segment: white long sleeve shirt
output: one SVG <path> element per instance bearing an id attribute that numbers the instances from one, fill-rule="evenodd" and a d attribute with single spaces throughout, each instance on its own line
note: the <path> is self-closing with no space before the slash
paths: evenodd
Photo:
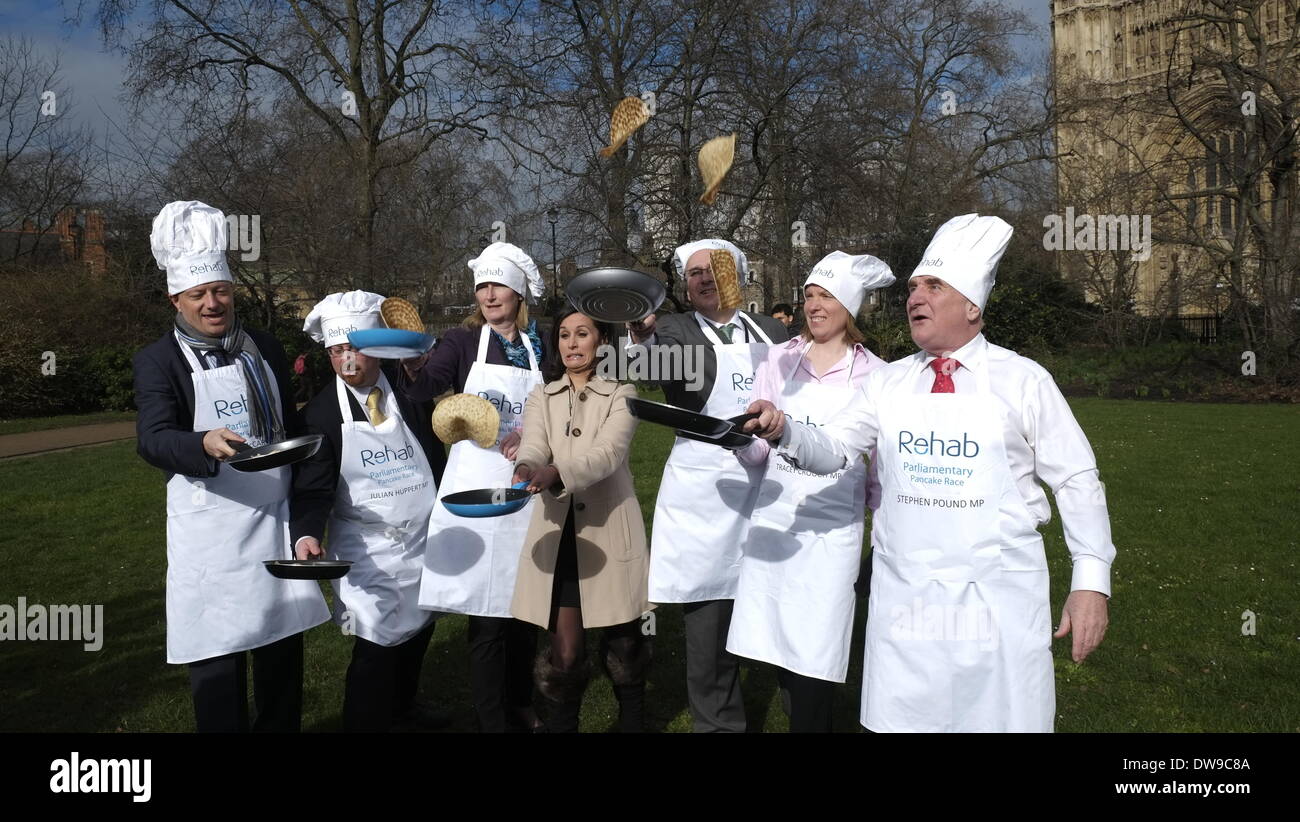
<path id="1" fill-rule="evenodd" d="M 1105 498 L 1093 451 L 1051 375 L 1038 364 L 1007 349 L 989 343 L 981 333 L 951 356 L 962 364 L 952 376 L 956 395 L 978 391 L 978 369 L 987 369 L 992 393 L 1003 410 L 1004 440 L 1010 470 L 1032 520 L 1002 511 L 999 527 L 1006 544 L 1020 544 L 1037 536 L 1037 527 L 1050 521 L 1050 506 L 1040 481 L 1052 490 L 1063 521 L 1065 539 L 1073 561 L 1072 590 L 1091 590 L 1110 596 L 1110 568 L 1115 555 Z M 794 422 L 786 426 L 778 451 L 800 468 L 820 474 L 833 473 L 875 446 L 879 433 L 877 407 L 900 392 L 929 393 L 935 376 L 929 364 L 935 357 L 922 351 L 872 372 L 853 403 L 822 429 L 812 429 Z"/>

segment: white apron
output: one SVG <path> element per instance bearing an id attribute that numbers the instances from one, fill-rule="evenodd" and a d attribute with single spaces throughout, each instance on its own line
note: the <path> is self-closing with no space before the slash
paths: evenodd
<path id="1" fill-rule="evenodd" d="M 904 389 L 879 400 L 881 434 L 877 447 L 884 495 L 873 520 L 873 565 L 864 660 L 862 724 L 874 731 L 1017 732 L 1052 731 L 1055 705 L 1046 559 L 1041 536 L 1017 546 L 1006 546 L 999 532 L 999 508 L 1029 518 L 1009 468 L 1003 437 L 1003 417 L 990 390 L 987 363 L 977 370 L 979 391 L 965 394 L 916 394 Z"/>
<path id="2" fill-rule="evenodd" d="M 518 563 L 536 499 L 531 497 L 523 509 L 507 516 L 484 518 L 456 517 L 439 503 L 433 507 L 419 599 L 420 607 L 438 611 L 490 617 L 510 617 Z M 527 333 L 519 332 L 533 365 L 530 370 L 485 362 L 491 327 L 483 326 L 476 359 L 466 379 L 463 392 L 487 398 L 498 409 L 501 420 L 498 439 L 521 428 L 525 399 L 543 380 Z M 464 490 L 510 486 L 515 464 L 501 454 L 496 445 L 485 449 L 466 439 L 451 446 L 438 497 Z"/>
<path id="3" fill-rule="evenodd" d="M 664 469 L 653 520 L 648 600 L 658 603 L 686 603 L 732 598 L 735 594 L 743 546 L 759 491 L 765 467 L 742 465 L 728 449 L 677 437 Z M 741 315 L 741 322 L 764 343 L 723 343 L 709 325 L 703 330 L 712 340 L 717 363 L 714 386 L 701 413 L 725 419 L 744 413 L 749 404 L 755 367 L 772 343 L 759 327 Z"/>
<path id="4" fill-rule="evenodd" d="M 434 618 L 430 612 L 420 609 L 418 602 L 429 518 L 437 490 L 431 467 L 416 437 L 404 423 L 390 386 L 383 385 L 385 422 L 377 427 L 353 420 L 346 384 L 336 376 L 337 397 L 342 418 L 339 479 L 328 529 L 328 546 L 333 558 L 354 562 L 347 575 L 332 582 L 336 595 L 334 621 L 363 639 L 385 646 L 399 645 L 426 627 Z"/>
<path id="5" fill-rule="evenodd" d="M 167 483 L 167 662 L 183 664 L 262 647 L 327 621 L 329 612 L 317 582 L 278 580 L 267 571 L 262 561 L 289 559 L 288 501 L 291 473 L 290 467 L 244 473 L 220 463 L 216 477 L 198 478 L 175 474 Z M 249 414 L 241 365 L 236 364 L 204 371 L 192 349 L 178 339 L 178 344 L 192 371 L 195 410 L 192 430 L 198 432 L 225 427 L 245 438 L 254 447 L 266 444 L 251 435 Z M 279 402 L 278 385 L 272 380 L 272 402 Z"/>
<path id="6" fill-rule="evenodd" d="M 732 654 L 771 663 L 801 675 L 841 683 L 846 681 L 856 596 L 853 587 L 860 569 L 865 519 L 867 468 L 863 461 L 826 477 L 801 471 L 773 453 L 769 456 L 766 479 L 780 483 L 780 494 L 769 503 L 756 508 L 745 546 L 726 649 Z M 851 382 L 843 386 L 793 381 L 799 361 L 784 382 L 798 387 L 782 396 L 782 407 L 788 418 L 812 426 L 822 427 L 849 404 L 855 392 Z"/>

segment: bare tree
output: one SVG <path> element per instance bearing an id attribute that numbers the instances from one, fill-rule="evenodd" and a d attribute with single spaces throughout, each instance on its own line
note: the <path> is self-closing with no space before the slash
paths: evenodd
<path id="1" fill-rule="evenodd" d="M 1295 0 L 1202 0 L 1182 4 L 1137 34 L 1132 47 L 1151 62 L 1151 71 L 1127 82 L 1084 76 L 1067 77 L 1069 96 L 1081 100 L 1073 130 L 1102 148 L 1110 167 L 1093 171 L 1123 178 L 1127 189 L 1147 196 L 1154 225 L 1154 240 L 1162 245 L 1153 309 L 1171 314 L 1192 311 L 1219 315 L 1226 307 L 1249 347 L 1293 348 L 1296 342 L 1300 272 L 1300 158 L 1300 3 Z M 1110 276 L 1126 276 L 1111 266 Z"/>
<path id="2" fill-rule="evenodd" d="M 34 250 L 41 237 L 53 227 L 56 214 L 76 202 L 83 194 L 90 157 L 86 132 L 70 125 L 71 98 L 60 76 L 58 58 L 39 55 L 30 39 L 8 36 L 0 41 L 0 228 L 20 229 L 25 222 L 34 230 L 11 235 L 14 240 L 8 258 L 12 263 Z"/>
<path id="3" fill-rule="evenodd" d="M 386 171 L 405 168 L 439 140 L 462 129 L 481 130 L 482 107 L 463 78 L 473 62 L 463 44 L 466 31 L 473 31 L 476 21 L 457 4 L 432 0 L 419 2 L 335 0 L 230 0 L 194 3 L 183 0 L 153 0 L 153 22 L 143 34 L 127 38 L 127 22 L 139 3 L 135 0 L 101 0 L 96 13 L 107 42 L 119 44 L 132 60 L 130 87 L 137 100 L 166 101 L 189 110 L 202 98 L 243 96 L 254 105 L 265 105 L 263 95 L 282 104 L 291 100 L 318 123 L 330 141 L 343 149 L 353 167 L 350 226 L 354 252 L 349 258 L 359 286 L 373 289 L 383 279 L 377 253 L 377 220 L 382 209 L 381 178 Z"/>

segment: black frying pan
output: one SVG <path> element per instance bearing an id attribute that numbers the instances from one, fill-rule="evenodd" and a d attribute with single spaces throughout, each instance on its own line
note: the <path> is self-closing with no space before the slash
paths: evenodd
<path id="1" fill-rule="evenodd" d="M 353 563 L 349 561 L 333 560 L 264 560 L 264 565 L 271 574 L 277 578 L 295 580 L 328 580 L 337 579 L 346 575 Z"/>
<path id="2" fill-rule="evenodd" d="M 731 450 L 739 450 L 748 447 L 756 438 L 752 435 L 743 433 L 741 429 L 748 421 L 758 418 L 759 413 L 748 413 L 729 418 L 731 429 L 717 437 L 706 437 L 682 430 L 677 430 L 677 435 L 687 439 L 715 445 Z"/>
<path id="3" fill-rule="evenodd" d="M 631 414 L 639 419 L 690 433 L 702 437 L 711 439 L 719 437 L 731 431 L 733 425 L 729 420 L 718 418 L 670 405 L 639 398 L 627 398 L 626 403 Z"/>
<path id="4" fill-rule="evenodd" d="M 232 440 L 225 440 L 237 453 L 225 461 L 227 465 L 237 470 L 248 472 L 262 471 L 280 467 L 308 458 L 315 454 L 323 439 L 322 435 L 316 434 L 288 439 L 254 448 L 245 443 Z"/>

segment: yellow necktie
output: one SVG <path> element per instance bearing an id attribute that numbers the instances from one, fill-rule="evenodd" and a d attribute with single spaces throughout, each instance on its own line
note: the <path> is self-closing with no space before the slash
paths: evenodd
<path id="1" fill-rule="evenodd" d="M 366 404 L 372 425 L 377 427 L 385 422 L 387 418 L 380 409 L 382 394 L 381 390 L 376 387 L 372 389 L 367 397 Z"/>

